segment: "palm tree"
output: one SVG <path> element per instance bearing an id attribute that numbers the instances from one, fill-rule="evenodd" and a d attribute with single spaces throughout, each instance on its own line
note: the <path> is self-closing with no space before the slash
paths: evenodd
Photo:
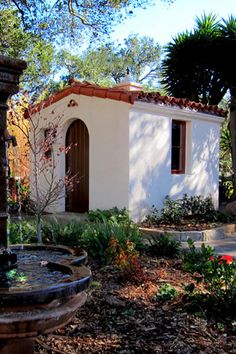
<path id="1" fill-rule="evenodd" d="M 223 20 L 223 22 L 220 26 L 220 30 L 222 39 L 221 46 L 221 51 L 224 57 L 220 64 L 220 69 L 230 93 L 230 121 L 229 125 L 231 136 L 232 162 L 234 174 L 233 175 L 233 179 L 234 193 L 232 199 L 236 200 L 236 70 L 235 57 L 233 54 L 236 50 L 236 17 L 230 16 L 227 20 Z"/>
<path id="2" fill-rule="evenodd" d="M 217 50 L 219 44 L 220 32 L 219 23 L 214 15 L 204 15 L 200 18 L 196 18 L 196 24 L 194 29 L 177 35 L 172 42 L 167 45 L 166 50 L 166 56 L 162 65 L 163 83 L 170 94 L 176 97 L 186 97 L 191 100 L 208 104 L 218 104 L 226 93 L 227 87 L 224 80 L 221 75 L 217 62 L 220 59 Z"/>

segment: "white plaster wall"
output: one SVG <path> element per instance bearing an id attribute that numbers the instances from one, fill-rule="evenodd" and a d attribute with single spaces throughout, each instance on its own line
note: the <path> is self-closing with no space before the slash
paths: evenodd
<path id="1" fill-rule="evenodd" d="M 129 161 L 130 167 L 129 176 L 129 209 L 134 219 L 138 220 L 148 213 L 153 205 L 162 209 L 164 197 L 167 195 L 174 199 L 182 197 L 184 193 L 191 195 L 211 196 L 215 207 L 218 207 L 219 152 L 219 136 L 220 124 L 224 119 L 207 114 L 194 112 L 178 108 L 165 107 L 148 103 L 140 103 L 136 102 L 130 113 L 130 146 Z M 187 164 L 185 174 L 171 174 L 171 129 L 172 119 L 178 119 L 187 121 L 187 154 L 186 158 Z"/>
<path id="2" fill-rule="evenodd" d="M 43 127 L 47 127 L 48 122 L 56 117 L 60 117 L 59 130 L 58 138 L 54 146 L 54 150 L 59 154 L 55 170 L 55 175 L 59 177 L 63 178 L 65 171 L 65 155 L 58 152 L 59 148 L 65 145 L 65 138 L 66 132 L 70 124 L 76 119 L 80 119 L 86 124 L 89 134 L 89 209 L 94 209 L 98 208 L 105 209 L 116 206 L 120 208 L 128 207 L 129 163 L 128 149 L 129 147 L 129 111 L 130 105 L 124 102 L 72 94 L 40 111 L 40 124 L 39 129 Z M 51 212 L 59 212 L 65 210 L 65 198 L 64 197 L 47 210 Z M 78 106 L 72 107 L 66 107 L 71 99 L 73 99 L 77 102 Z M 46 187 L 44 177 L 40 177 L 41 189 Z"/>

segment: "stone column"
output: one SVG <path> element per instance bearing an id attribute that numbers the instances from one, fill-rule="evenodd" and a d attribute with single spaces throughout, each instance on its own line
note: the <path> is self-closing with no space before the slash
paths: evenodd
<path id="1" fill-rule="evenodd" d="M 12 95 L 17 93 L 19 89 L 19 78 L 23 71 L 26 67 L 26 63 L 22 60 L 18 60 L 3 56 L 0 55 L 0 247 L 7 247 L 7 188 L 6 173 L 7 153 L 5 137 L 4 133 L 6 129 L 6 115 L 8 107 L 6 102 L 8 98 Z"/>

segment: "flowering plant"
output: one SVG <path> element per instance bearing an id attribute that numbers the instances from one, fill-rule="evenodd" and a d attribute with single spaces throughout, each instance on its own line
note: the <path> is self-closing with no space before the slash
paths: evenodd
<path id="1" fill-rule="evenodd" d="M 189 252 L 186 253 L 183 258 L 185 269 L 191 272 L 197 284 L 201 283 L 202 285 L 201 290 L 197 289 L 194 283 L 192 283 L 186 288 L 187 294 L 187 298 L 196 303 L 196 298 L 199 303 L 201 308 L 206 305 L 208 310 L 229 315 L 230 316 L 234 313 L 236 313 L 236 262 L 232 256 L 227 254 L 216 256 L 212 248 L 203 244 L 200 250 L 196 249 L 194 242 L 190 240 L 189 242 Z"/>
<path id="2" fill-rule="evenodd" d="M 209 259 L 210 261 L 214 261 L 217 260 L 219 264 L 222 264 L 224 262 L 227 264 L 232 264 L 234 262 L 234 258 L 230 255 L 221 255 L 223 256 L 218 256 L 216 259 L 215 256 L 211 256 Z"/>
<path id="3" fill-rule="evenodd" d="M 119 272 L 122 277 L 130 280 L 135 280 L 142 279 L 143 275 L 143 271 L 140 264 L 139 259 L 139 252 L 135 249 L 135 245 L 132 241 L 128 240 L 125 241 L 125 244 L 123 244 L 113 235 L 110 241 L 107 251 L 107 257 L 111 259 L 115 267 Z"/>

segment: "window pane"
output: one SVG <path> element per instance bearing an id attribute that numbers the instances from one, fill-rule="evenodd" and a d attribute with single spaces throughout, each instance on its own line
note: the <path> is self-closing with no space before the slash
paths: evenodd
<path id="1" fill-rule="evenodd" d="M 179 170 L 180 168 L 180 148 L 178 147 L 172 147 L 172 158 L 171 162 L 172 160 L 171 169 L 174 170 Z"/>
<path id="2" fill-rule="evenodd" d="M 181 138 L 181 125 L 179 124 L 177 124 L 173 122 L 172 125 L 172 146 L 178 146 L 176 147 L 180 146 Z"/>
<path id="3" fill-rule="evenodd" d="M 174 174 L 175 173 L 184 173 L 185 169 L 185 147 L 186 141 L 185 143 L 186 129 L 186 123 L 182 121 L 177 121 L 173 120 L 172 123 L 172 144 L 171 149 L 172 153 L 171 160 L 171 168 Z"/>

